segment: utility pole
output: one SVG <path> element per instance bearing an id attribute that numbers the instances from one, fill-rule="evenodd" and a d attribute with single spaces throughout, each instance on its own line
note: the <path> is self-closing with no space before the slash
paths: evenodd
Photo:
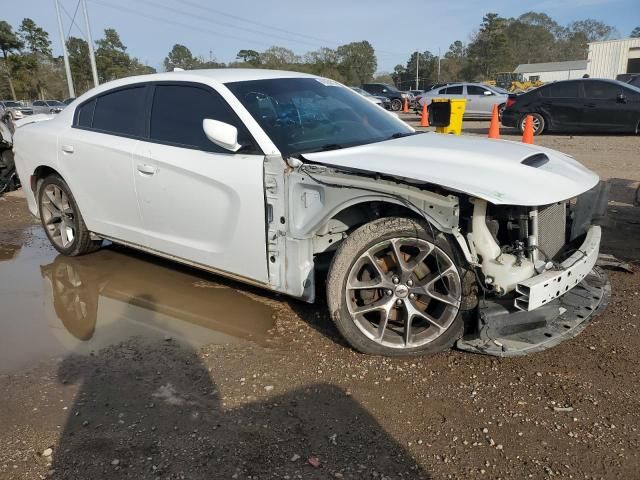
<path id="1" fill-rule="evenodd" d="M 437 75 L 437 79 L 438 83 L 440 81 L 441 65 L 441 51 L 439 46 L 438 51 L 438 64 Z"/>
<path id="2" fill-rule="evenodd" d="M 416 53 L 416 82 L 415 89 L 418 90 L 419 90 L 419 66 L 420 54 L 418 50 Z"/>
<path id="3" fill-rule="evenodd" d="M 75 97 L 75 93 L 71 73 L 68 55 L 66 45 L 63 26 L 60 11 L 58 0 L 54 0 L 56 9 L 58 26 L 59 30 L 60 38 L 62 46 L 65 69 L 66 75 L 69 94 L 71 98 Z"/>
<path id="4" fill-rule="evenodd" d="M 87 40 L 90 60 L 92 72 L 94 87 L 97 87 L 99 84 L 97 69 L 94 51 L 94 46 L 92 38 L 90 25 L 88 12 L 86 4 L 86 0 L 82 0 L 82 3 L 84 15 L 87 34 Z"/>

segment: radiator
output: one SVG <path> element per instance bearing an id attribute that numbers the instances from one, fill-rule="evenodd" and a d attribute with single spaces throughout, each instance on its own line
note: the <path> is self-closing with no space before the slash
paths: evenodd
<path id="1" fill-rule="evenodd" d="M 562 248 L 566 242 L 566 225 L 567 221 L 566 214 L 567 201 L 558 203 L 539 208 L 538 213 L 538 245 L 541 251 L 541 258 L 545 258 L 552 259 Z"/>

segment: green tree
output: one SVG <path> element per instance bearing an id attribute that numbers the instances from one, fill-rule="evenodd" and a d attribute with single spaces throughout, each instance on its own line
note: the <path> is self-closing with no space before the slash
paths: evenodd
<path id="1" fill-rule="evenodd" d="M 89 59 L 89 52 L 88 43 L 83 39 L 75 37 L 69 37 L 66 43 L 69 58 L 69 62 L 76 93 L 79 95 L 89 90 L 92 86 L 92 74 Z"/>
<path id="2" fill-rule="evenodd" d="M 186 70 L 192 70 L 197 66 L 198 60 L 193 56 L 191 52 L 186 46 L 179 44 L 175 44 L 172 49 L 164 60 L 164 66 L 166 71 L 171 71 L 175 68 L 180 68 Z"/>
<path id="3" fill-rule="evenodd" d="M 9 56 L 14 52 L 22 48 L 24 44 L 13 30 L 12 26 L 7 21 L 0 21 L 0 51 L 2 51 L 3 57 L 3 61 L 1 69 L 3 73 L 7 76 L 8 83 L 13 100 L 17 99 L 12 77 L 13 77 L 13 62 L 10 62 Z"/>
<path id="4" fill-rule="evenodd" d="M 630 36 L 632 38 L 640 38 L 640 26 L 637 26 L 631 31 Z"/>
<path id="5" fill-rule="evenodd" d="M 25 79 L 25 84 L 28 95 L 33 96 L 37 95 L 39 98 L 43 99 L 45 95 L 45 80 L 46 76 L 43 71 L 44 65 L 52 62 L 51 51 L 51 42 L 48 34 L 44 29 L 40 27 L 30 18 L 24 18 L 18 30 L 19 36 L 25 47 L 26 51 L 22 56 L 21 67 L 22 73 L 26 74 Z"/>
<path id="6" fill-rule="evenodd" d="M 471 68 L 469 73 L 484 78 L 491 78 L 496 73 L 510 68 L 508 57 L 509 57 L 509 43 L 505 32 L 507 25 L 507 20 L 495 13 L 489 13 L 484 16 L 480 29 L 474 37 L 468 47 L 468 53 Z"/>
<path id="7" fill-rule="evenodd" d="M 100 83 L 132 75 L 140 75 L 155 72 L 155 69 L 144 65 L 135 58 L 130 57 L 125 46 L 121 40 L 116 30 L 111 28 L 104 29 L 104 37 L 96 41 L 96 62 Z"/>
<path id="8" fill-rule="evenodd" d="M 359 85 L 370 81 L 377 68 L 377 61 L 373 47 L 368 41 L 354 42 L 337 47 L 337 54 L 339 59 L 338 70 L 347 83 L 355 85 Z"/>
<path id="9" fill-rule="evenodd" d="M 260 65 L 261 61 L 260 53 L 254 50 L 248 49 L 241 49 L 236 56 L 236 59 L 241 60 L 245 63 L 247 63 L 253 66 L 256 66 Z"/>
<path id="10" fill-rule="evenodd" d="M 259 55 L 263 66 L 267 68 L 285 68 L 293 64 L 299 63 L 300 59 L 293 51 L 284 47 L 276 46 L 272 46 Z"/>

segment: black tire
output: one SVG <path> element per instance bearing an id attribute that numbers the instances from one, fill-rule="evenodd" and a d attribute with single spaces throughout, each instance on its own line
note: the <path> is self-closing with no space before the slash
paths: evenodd
<path id="1" fill-rule="evenodd" d="M 448 328 L 428 343 L 416 347 L 406 346 L 398 348 L 387 346 L 373 340 L 363 332 L 350 312 L 347 297 L 347 281 L 360 258 L 371 248 L 390 239 L 423 240 L 434 245 L 451 260 L 452 271 L 461 279 L 460 262 L 451 245 L 445 236 L 439 233 L 434 240 L 431 228 L 424 222 L 402 217 L 391 217 L 379 219 L 364 225 L 353 232 L 342 242 L 333 259 L 327 277 L 327 302 L 330 315 L 342 335 L 353 348 L 365 354 L 392 356 L 402 356 L 431 354 L 449 349 L 462 336 L 464 328 L 463 314 L 459 308 Z"/>
<path id="2" fill-rule="evenodd" d="M 506 107 L 506 104 L 500 104 L 498 107 L 498 115 L 500 122 L 502 119 L 503 113 Z"/>
<path id="3" fill-rule="evenodd" d="M 396 112 L 401 110 L 403 107 L 403 102 L 401 99 L 397 98 L 396 98 L 392 100 L 391 101 L 391 110 Z"/>
<path id="4" fill-rule="evenodd" d="M 524 115 L 520 118 L 519 125 L 520 133 L 524 133 L 525 124 L 526 118 L 529 114 L 533 118 L 534 126 L 534 134 L 535 136 L 539 135 L 544 132 L 547 127 L 546 119 L 540 114 L 536 113 L 529 113 Z"/>
<path id="5" fill-rule="evenodd" d="M 51 243 L 57 251 L 67 256 L 78 256 L 93 252 L 100 248 L 101 241 L 97 240 L 92 240 L 90 233 L 86 226 L 74 197 L 70 189 L 64 180 L 58 174 L 50 174 L 39 184 L 37 197 L 41 223 Z M 45 217 L 43 213 L 43 204 L 45 200 L 45 191 L 48 186 L 57 186 L 67 197 L 72 210 L 69 220 L 74 231 L 74 238 L 67 246 L 63 246 L 55 241 L 49 228 L 45 222 Z"/>

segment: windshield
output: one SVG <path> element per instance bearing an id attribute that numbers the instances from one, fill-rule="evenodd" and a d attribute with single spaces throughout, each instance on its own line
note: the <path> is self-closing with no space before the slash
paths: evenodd
<path id="1" fill-rule="evenodd" d="M 6 102 L 2 102 L 5 107 L 21 107 L 21 106 L 18 102 L 10 101 L 4 101 Z"/>
<path id="2" fill-rule="evenodd" d="M 65 106 L 62 102 L 55 100 L 49 100 L 51 101 L 46 101 L 47 105 L 50 106 Z"/>
<path id="3" fill-rule="evenodd" d="M 336 149 L 377 142 L 414 133 L 412 129 L 403 122 L 360 95 L 336 82 L 319 78 L 286 78 L 226 83 L 226 85 L 251 114 L 271 139 L 283 155 Z"/>

